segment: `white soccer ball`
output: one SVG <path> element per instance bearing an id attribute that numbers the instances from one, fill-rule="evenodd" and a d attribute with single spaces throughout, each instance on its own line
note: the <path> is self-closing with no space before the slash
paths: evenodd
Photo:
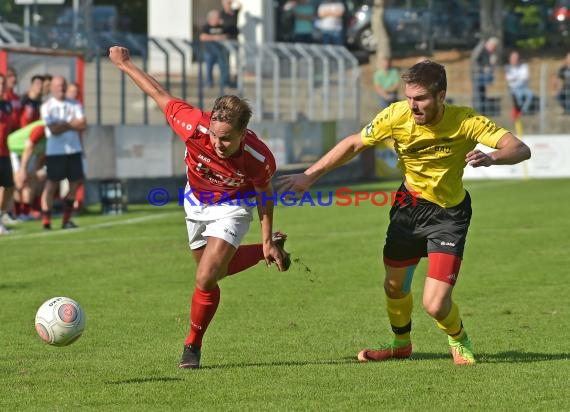
<path id="1" fill-rule="evenodd" d="M 76 341 L 83 334 L 85 323 L 85 315 L 83 310 L 77 302 L 67 297 L 55 297 L 48 300 L 41 305 L 36 313 L 35 322 L 35 327 L 38 334 L 43 341 L 51 345 L 58 346 L 66 346 Z"/>

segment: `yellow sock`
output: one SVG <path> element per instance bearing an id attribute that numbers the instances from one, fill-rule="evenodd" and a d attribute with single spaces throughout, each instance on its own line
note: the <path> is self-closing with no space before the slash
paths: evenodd
<path id="1" fill-rule="evenodd" d="M 458 306 L 452 301 L 452 306 L 450 311 L 446 318 L 442 320 L 438 321 L 436 319 L 437 326 L 448 335 L 455 340 L 459 341 L 465 333 L 459 313 Z"/>
<path id="2" fill-rule="evenodd" d="M 409 341 L 410 339 L 411 323 L 411 317 L 413 305 L 413 300 L 412 293 L 408 293 L 405 297 L 398 299 L 393 299 L 387 296 L 386 299 L 387 310 L 391 326 L 396 340 Z"/>

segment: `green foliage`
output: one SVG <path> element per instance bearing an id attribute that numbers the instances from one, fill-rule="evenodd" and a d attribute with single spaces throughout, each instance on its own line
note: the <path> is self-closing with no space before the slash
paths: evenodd
<path id="1" fill-rule="evenodd" d="M 415 351 L 413 360 L 360 364 L 354 360 L 359 349 L 386 341 L 390 336 L 382 289 L 381 252 L 388 219 L 388 208 L 365 203 L 357 207 L 277 207 L 275 228 L 289 232 L 287 247 L 295 261 L 288 273 L 280 273 L 261 264 L 247 271 L 221 281 L 221 304 L 205 338 L 202 370 L 182 371 L 176 368 L 188 328 L 189 302 L 194 283 L 195 266 L 188 250 L 182 209 L 171 205 L 161 208 L 133 206 L 127 215 L 102 217 L 95 213 L 77 218 L 80 230 L 43 233 L 38 222 L 19 225 L 12 235 L 1 238 L 0 294 L 3 304 L 0 313 L 0 410 L 204 410 L 269 410 L 377 411 L 382 410 L 441 411 L 447 404 L 461 410 L 549 411 L 570 409 L 568 332 L 570 304 L 567 294 L 569 260 L 568 256 L 567 179 L 514 181 L 470 181 L 466 185 L 472 196 L 474 213 L 461 273 L 454 294 L 480 363 L 473 367 L 454 367 L 448 353 L 446 338 L 422 309 L 422 287 L 427 264 L 424 259 L 417 268 L 412 290 L 415 299 L 413 340 Z M 46 346 L 36 335 L 33 324 L 36 309 L 45 299 L 65 294 L 79 301 L 87 314 L 86 333 L 74 344 L 63 349 Z M 396 190 L 397 181 L 353 186 L 353 190 Z M 254 222 L 245 243 L 259 242 L 259 225 Z"/>

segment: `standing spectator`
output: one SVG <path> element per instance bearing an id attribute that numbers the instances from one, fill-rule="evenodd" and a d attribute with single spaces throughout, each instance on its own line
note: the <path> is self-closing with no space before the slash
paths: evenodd
<path id="1" fill-rule="evenodd" d="M 398 70 L 392 66 L 390 58 L 383 56 L 379 54 L 377 59 L 378 63 L 378 67 L 373 76 L 373 81 L 374 87 L 379 99 L 379 109 L 381 110 L 398 100 L 398 90 L 400 86 L 400 79 Z"/>
<path id="2" fill-rule="evenodd" d="M 4 75 L 0 74 L 0 235 L 10 234 L 9 230 L 5 226 L 17 223 L 8 213 L 9 206 L 10 208 L 14 187 L 13 171 L 9 152 L 7 142 L 8 135 L 15 129 L 13 114 L 10 102 L 4 99 L 7 83 L 7 79 Z"/>
<path id="3" fill-rule="evenodd" d="M 304 43 L 313 43 L 313 25 L 315 18 L 315 8 L 311 2 L 311 0 L 297 0 L 293 9 L 294 15 L 294 41 Z"/>
<path id="4" fill-rule="evenodd" d="M 51 87 L 51 82 L 53 77 L 51 74 L 47 73 L 43 75 L 42 96 L 43 101 L 45 101 L 50 97 Z"/>
<path id="5" fill-rule="evenodd" d="M 472 56 L 473 72 L 473 107 L 482 114 L 489 113 L 490 106 L 486 92 L 486 87 L 494 82 L 494 71 L 497 61 L 497 57 L 496 53 L 499 42 L 497 38 L 491 37 L 484 42 L 479 44 L 475 49 Z"/>
<path id="6" fill-rule="evenodd" d="M 276 168 L 275 160 L 270 150 L 253 132 L 247 128 L 252 112 L 247 102 L 236 96 L 222 96 L 216 99 L 212 111 L 205 112 L 171 95 L 151 76 L 133 64 L 127 48 L 111 47 L 109 55 L 111 61 L 143 91 L 150 96 L 164 113 L 169 125 L 185 144 L 185 157 L 187 176 L 186 194 L 184 204 L 189 242 L 197 266 L 190 313 L 190 330 L 185 340 L 179 369 L 199 369 L 203 337 L 217 310 L 220 299 L 219 281 L 226 277 L 244 270 L 263 260 L 268 264 L 275 261 L 280 271 L 288 270 L 290 258 L 283 248 L 285 234 L 272 234 L 274 204 L 271 180 Z M 239 245 L 249 228 L 255 208 L 261 224 L 262 243 L 251 245 Z"/>
<path id="7" fill-rule="evenodd" d="M 223 45 L 218 42 L 227 40 L 236 35 L 235 28 L 225 27 L 220 17 L 220 12 L 217 10 L 210 10 L 207 15 L 207 21 L 201 31 L 199 38 L 203 45 L 204 49 L 204 57 L 206 64 L 207 86 L 211 88 L 214 84 L 213 77 L 213 70 L 215 65 L 218 64 L 221 82 L 224 87 L 236 87 L 230 82 L 229 73 L 229 65 L 227 52 Z"/>
<path id="8" fill-rule="evenodd" d="M 531 106 L 534 94 L 529 87 L 529 69 L 528 64 L 520 62 L 520 54 L 516 51 L 512 51 L 509 56 L 509 62 L 505 69 L 505 78 L 510 92 L 513 98 L 514 105 L 512 118 L 515 120 L 519 117 L 520 113 L 527 114 Z"/>
<path id="9" fill-rule="evenodd" d="M 20 103 L 21 110 L 20 111 L 19 126 L 24 127 L 40 118 L 40 107 L 42 103 L 42 95 L 44 78 L 40 75 L 32 75 L 30 86 L 26 94 L 22 96 Z"/>
<path id="10" fill-rule="evenodd" d="M 16 177 L 21 166 L 21 156 L 23 148 L 23 143 L 26 139 L 25 135 L 30 132 L 25 127 L 40 119 L 40 107 L 42 103 L 42 97 L 43 77 L 39 75 L 32 76 L 30 86 L 27 92 L 22 97 L 20 103 L 20 109 L 18 129 L 9 136 L 11 141 L 22 142 L 22 144 L 10 144 L 11 159 L 14 175 Z M 21 184 L 16 178 L 15 183 L 15 191 L 13 196 L 14 202 L 14 212 L 18 220 L 26 221 L 31 220 L 30 215 L 33 198 L 30 198 L 32 191 L 30 185 L 26 184 Z"/>
<path id="11" fill-rule="evenodd" d="M 564 64 L 558 69 L 557 76 L 555 79 L 556 96 L 558 101 L 564 110 L 564 114 L 570 114 L 570 51 L 566 55 Z"/>
<path id="12" fill-rule="evenodd" d="M 6 89 L 4 93 L 4 99 L 10 103 L 12 112 L 12 117 L 13 121 L 12 124 L 14 128 L 19 128 L 20 104 L 20 98 L 15 91 L 17 87 L 18 81 L 17 71 L 13 68 L 9 67 L 6 72 Z"/>
<path id="13" fill-rule="evenodd" d="M 222 7 L 220 13 L 220 17 L 225 30 L 228 34 L 228 39 L 233 40 L 237 40 L 239 32 L 238 27 L 238 16 L 242 6 L 239 1 L 231 0 L 221 0 Z"/>
<path id="14" fill-rule="evenodd" d="M 67 85 L 66 98 L 73 102 L 73 103 L 82 107 L 82 110 L 84 110 L 83 104 L 81 102 L 79 83 L 71 82 Z M 76 191 L 74 206 L 74 211 L 81 211 L 83 207 L 85 185 L 83 180 L 79 185 Z M 84 175 L 87 171 L 87 167 L 85 155 L 85 151 L 82 151 L 82 160 Z M 80 137 L 81 147 L 84 148 L 84 135 L 83 131 L 79 131 Z"/>
<path id="15" fill-rule="evenodd" d="M 317 18 L 315 24 L 316 28 L 320 31 L 322 38 L 322 43 L 327 44 L 340 45 L 344 44 L 344 17 L 346 10 L 344 3 L 340 0 L 322 0 L 317 9 Z"/>
<path id="16" fill-rule="evenodd" d="M 80 140 L 80 132 L 85 129 L 87 125 L 82 106 L 66 98 L 67 81 L 61 76 L 54 76 L 51 82 L 51 96 L 41 107 L 41 117 L 46 123 L 45 133 L 47 138 L 46 151 L 47 181 L 42 196 L 42 222 L 45 230 L 51 230 L 51 214 L 54 195 L 61 180 L 68 179 L 69 183 L 69 190 L 64 202 L 62 229 L 70 229 L 78 227 L 71 220 L 76 190 L 84 178 L 82 159 L 82 148 Z"/>
<path id="17" fill-rule="evenodd" d="M 41 120 L 37 120 L 17 130 L 9 135 L 8 141 L 12 162 L 15 180 L 15 185 L 16 191 L 14 195 L 16 206 L 17 219 L 24 222 L 37 219 L 32 213 L 35 197 L 41 193 L 46 178 L 45 171 L 43 167 L 45 162 L 45 123 Z"/>

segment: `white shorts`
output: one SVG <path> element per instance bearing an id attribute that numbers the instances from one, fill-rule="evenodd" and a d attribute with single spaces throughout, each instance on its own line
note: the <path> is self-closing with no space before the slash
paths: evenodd
<path id="1" fill-rule="evenodd" d="M 193 205 L 199 203 L 193 196 L 194 204 L 184 201 L 184 206 L 186 214 L 186 222 L 190 249 L 198 249 L 206 245 L 208 236 L 210 236 L 222 239 L 234 246 L 237 250 L 245 235 L 249 229 L 250 224 L 253 219 L 253 210 L 256 206 L 251 206 L 245 205 L 241 206 L 217 205 Z M 190 190 L 187 186 L 186 191 Z"/>

